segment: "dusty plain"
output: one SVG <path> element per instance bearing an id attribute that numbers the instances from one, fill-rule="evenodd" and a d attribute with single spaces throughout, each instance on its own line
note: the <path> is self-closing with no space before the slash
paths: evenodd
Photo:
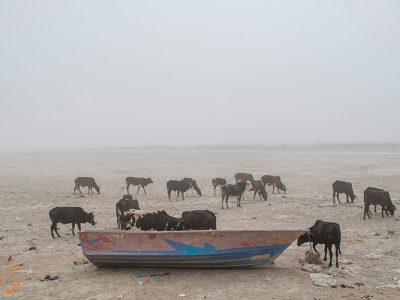
<path id="1" fill-rule="evenodd" d="M 394 299 L 400 299 L 400 287 L 383 287 L 396 284 L 400 278 L 400 152 L 383 146 L 372 149 L 300 149 L 236 148 L 147 148 L 111 150 L 0 154 L 0 299 Z M 59 225 L 61 238 L 51 239 L 48 211 L 55 206 L 81 206 L 87 211 L 94 211 L 98 229 L 116 229 L 115 204 L 125 192 L 124 181 L 126 176 L 151 177 L 155 183 L 147 187 L 147 196 L 141 191 L 137 197 L 144 210 L 165 209 L 170 215 L 179 216 L 183 210 L 208 209 L 217 213 L 217 228 L 243 230 L 306 229 L 317 219 L 338 222 L 342 229 L 342 260 L 353 263 L 339 265 L 349 276 L 337 278 L 337 288 L 314 286 L 300 262 L 309 246 L 299 247 L 294 243 L 270 266 L 253 269 L 187 270 L 183 269 L 97 268 L 89 263 L 85 264 L 77 236 L 72 236 L 70 225 Z M 241 208 L 236 207 L 234 198 L 230 202 L 231 209 L 222 211 L 220 196 L 213 196 L 211 178 L 222 177 L 232 183 L 235 172 L 251 172 L 257 179 L 265 174 L 280 175 L 288 190 L 288 194 L 272 194 L 270 187 L 267 203 L 247 192 Z M 363 190 L 370 185 L 388 189 L 398 209 L 393 217 L 382 218 L 378 212 L 369 220 L 363 220 Z M 196 179 L 204 195 L 200 197 L 189 192 L 185 200 L 167 199 L 166 181 L 190 176 Z M 337 179 L 351 181 L 358 197 L 354 203 L 344 203 L 333 206 L 331 183 Z M 87 196 L 87 190 L 83 189 L 84 197 L 72 194 L 76 176 L 94 176 L 101 189 L 101 195 Z M 57 281 L 41 281 L 46 275 L 59 276 Z M 91 225 L 85 224 L 82 229 L 94 229 Z M 157 278 L 150 275 L 172 273 Z M 323 253 L 323 246 L 319 244 L 318 249 Z M 27 250 L 34 246 L 37 250 Z"/>

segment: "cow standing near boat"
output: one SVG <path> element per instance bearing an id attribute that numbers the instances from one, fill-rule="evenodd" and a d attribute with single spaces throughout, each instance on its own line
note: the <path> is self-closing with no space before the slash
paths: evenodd
<path id="1" fill-rule="evenodd" d="M 190 188 L 188 189 L 194 189 L 199 196 L 202 196 L 201 191 L 197 184 L 196 180 L 193 180 L 195 179 L 185 177 L 181 180 L 189 183 L 190 183 Z"/>
<path id="2" fill-rule="evenodd" d="M 186 211 L 182 213 L 183 230 L 216 230 L 216 217 L 214 213 L 208 210 L 194 210 L 190 211 Z"/>
<path id="3" fill-rule="evenodd" d="M 228 202 L 229 197 L 232 196 L 236 196 L 237 198 L 237 206 L 241 208 L 241 198 L 246 188 L 246 182 L 245 182 L 240 181 L 233 185 L 231 184 L 227 184 L 221 187 L 222 201 L 222 209 L 224 209 L 224 205 L 223 204 L 225 199 L 227 209 L 229 209 Z"/>
<path id="4" fill-rule="evenodd" d="M 49 211 L 49 216 L 52 222 L 52 224 L 50 228 L 52 237 L 54 238 L 54 230 L 58 237 L 60 237 L 58 232 L 57 223 L 67 224 L 72 223 L 72 234 L 75 235 L 74 229 L 76 223 L 80 232 L 81 230 L 81 223 L 89 223 L 95 226 L 94 216 L 93 212 L 89 213 L 85 212 L 81 207 L 55 207 Z"/>
<path id="5" fill-rule="evenodd" d="M 213 187 L 214 195 L 216 195 L 216 189 L 218 186 L 222 186 L 226 184 L 227 183 L 226 179 L 220 178 L 214 178 L 213 180 L 212 178 L 212 183 Z"/>
<path id="6" fill-rule="evenodd" d="M 318 253 L 315 247 L 318 244 L 324 244 L 325 246 L 324 253 L 325 251 L 324 261 L 328 260 L 327 259 L 327 248 L 329 251 L 330 256 L 329 267 L 333 266 L 332 265 L 332 246 L 334 243 L 336 250 L 336 267 L 339 267 L 338 260 L 338 251 L 341 255 L 340 245 L 341 241 L 341 232 L 340 225 L 336 223 L 330 222 L 326 222 L 321 220 L 317 220 L 313 226 L 309 228 L 309 232 L 305 233 L 298 238 L 297 245 L 300 246 L 304 243 L 308 242 L 312 242 L 314 251 Z"/>
<path id="7" fill-rule="evenodd" d="M 393 216 L 396 209 L 391 200 L 389 192 L 382 190 L 373 189 L 369 189 L 367 188 L 364 192 L 364 216 L 363 218 L 365 221 L 366 215 L 371 219 L 369 207 L 371 205 L 379 205 L 383 208 L 382 209 L 381 213 L 383 219 L 384 217 L 384 212 L 386 212 L 387 216 L 389 215 L 388 211 Z"/>
<path id="8" fill-rule="evenodd" d="M 127 177 L 126 180 L 125 179 L 126 185 L 127 194 L 129 194 L 129 189 L 130 185 L 137 186 L 138 186 L 137 193 L 137 195 L 139 191 L 141 187 L 142 187 L 145 193 L 146 194 L 147 194 L 145 188 L 147 185 L 153 183 L 152 179 L 150 177 L 148 178 L 129 177 Z"/>
<path id="9" fill-rule="evenodd" d="M 342 193 L 346 194 L 346 203 L 349 203 L 349 196 L 353 204 L 354 200 L 356 197 L 354 193 L 352 185 L 350 182 L 340 181 L 341 180 L 337 180 L 332 184 L 333 192 L 333 202 L 335 205 L 335 194 L 339 203 L 341 203 L 340 199 L 339 198 L 339 194 Z"/>
<path id="10" fill-rule="evenodd" d="M 174 231 L 183 230 L 183 226 L 181 218 L 176 218 L 171 216 L 167 214 L 165 210 L 154 212 L 144 212 L 136 210 L 130 210 L 121 214 L 121 229 L 126 230 L 137 228 L 143 231 L 153 230 L 160 231 Z"/>
<path id="11" fill-rule="evenodd" d="M 180 193 L 181 193 L 182 199 L 185 200 L 184 195 L 184 193 L 188 191 L 192 183 L 181 180 L 182 181 L 173 180 L 171 180 L 167 182 L 167 191 L 169 200 L 171 200 L 170 197 L 172 191 L 177 191 L 177 200 L 178 198 Z"/>
<path id="12" fill-rule="evenodd" d="M 274 193 L 276 187 L 278 194 L 280 190 L 287 192 L 286 186 L 282 183 L 280 176 L 263 175 L 261 178 L 262 183 L 263 181 L 264 189 L 266 185 L 271 186 L 272 184 L 273 190 L 272 192 Z"/>
<path id="13" fill-rule="evenodd" d="M 132 209 L 136 210 L 140 210 L 139 204 L 137 199 L 133 199 L 131 195 L 127 194 L 129 195 L 124 195 L 122 199 L 119 200 L 116 204 L 116 212 L 118 229 L 124 229 L 126 228 L 122 228 L 121 221 L 121 215 L 127 212 Z"/>
<path id="14" fill-rule="evenodd" d="M 77 189 L 82 195 L 82 190 L 81 192 L 80 187 L 88 187 L 88 193 L 93 195 L 93 188 L 98 192 L 96 193 L 100 194 L 100 188 L 96 183 L 94 178 L 92 177 L 77 177 L 75 180 L 75 184 L 74 193 L 74 195 Z"/>

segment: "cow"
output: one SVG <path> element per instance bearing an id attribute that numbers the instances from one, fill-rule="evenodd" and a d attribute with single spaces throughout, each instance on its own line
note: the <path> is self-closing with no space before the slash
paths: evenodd
<path id="1" fill-rule="evenodd" d="M 187 182 L 191 184 L 190 187 L 191 190 L 193 188 L 200 197 L 201 195 L 201 191 L 197 184 L 196 180 L 193 180 L 195 179 L 185 177 L 181 180 Z"/>
<path id="2" fill-rule="evenodd" d="M 384 191 L 383 189 L 372 187 L 367 187 L 367 188 L 364 192 L 364 205 L 365 203 L 366 198 L 365 195 L 366 191 L 373 190 Z M 376 211 L 377 205 L 374 205 L 374 213 L 378 212 Z"/>
<path id="3" fill-rule="evenodd" d="M 336 223 L 330 222 L 326 222 L 321 220 L 317 220 L 313 226 L 309 228 L 309 232 L 305 233 L 298 238 L 297 245 L 300 246 L 306 242 L 312 242 L 314 251 L 318 253 L 315 247 L 318 244 L 324 244 L 325 246 L 324 253 L 325 251 L 324 261 L 328 260 L 327 259 L 327 248 L 329 251 L 330 256 L 329 267 L 333 266 L 332 265 L 332 246 L 334 243 L 336 250 L 336 267 L 339 267 L 338 260 L 338 251 L 341 255 L 340 242 L 341 244 L 341 234 L 340 225 Z"/>
<path id="4" fill-rule="evenodd" d="M 98 192 L 96 193 L 100 194 L 100 188 L 96 183 L 94 178 L 92 177 L 77 177 L 75 180 L 75 184 L 74 193 L 74 195 L 77 189 L 82 195 L 82 190 L 81 192 L 80 187 L 88 187 L 88 193 L 93 195 L 93 188 Z"/>
<path id="5" fill-rule="evenodd" d="M 339 197 L 340 192 L 341 193 L 345 193 L 346 195 L 346 203 L 349 203 L 349 196 L 353 204 L 355 198 L 357 198 L 354 193 L 353 190 L 352 185 L 350 182 L 346 182 L 338 180 L 337 180 L 332 184 L 333 192 L 333 202 L 335 205 L 335 194 L 337 199 L 341 204 Z"/>
<path id="6" fill-rule="evenodd" d="M 222 203 L 222 209 L 224 209 L 224 197 L 225 199 L 227 209 L 229 209 L 228 202 L 229 197 L 232 196 L 236 196 L 237 198 L 237 206 L 241 208 L 241 198 L 246 188 L 246 182 L 244 182 L 240 181 L 233 185 L 231 184 L 226 184 L 221 187 Z"/>
<path id="7" fill-rule="evenodd" d="M 382 218 L 384 218 L 384 212 L 385 210 L 387 216 L 389 215 L 388 211 L 393 216 L 396 209 L 395 205 L 393 205 L 389 192 L 382 190 L 377 190 L 369 189 L 367 188 L 364 192 L 364 215 L 363 219 L 365 220 L 367 214 L 369 219 L 370 217 L 371 219 L 369 208 L 370 205 L 381 205 L 382 209 L 381 216 L 382 214 Z"/>
<path id="8" fill-rule="evenodd" d="M 146 194 L 147 194 L 145 188 L 145 187 L 151 183 L 153 183 L 152 179 L 150 177 L 148 178 L 129 177 L 128 177 L 127 176 L 125 180 L 126 186 L 127 194 L 129 194 L 129 189 L 130 185 L 137 186 L 138 186 L 137 193 L 137 195 L 139 191 L 141 187 L 142 187 L 145 193 Z"/>
<path id="9" fill-rule="evenodd" d="M 81 207 L 55 207 L 49 211 L 49 216 L 51 220 L 52 224 L 50 228 L 52 237 L 54 238 L 54 230 L 58 237 L 60 237 L 58 232 L 57 223 L 67 224 L 72 223 L 72 234 L 75 235 L 74 229 L 76 223 L 80 232 L 81 230 L 81 223 L 89 223 L 95 226 L 94 216 L 93 212 L 89 213 L 85 212 Z"/>
<path id="10" fill-rule="evenodd" d="M 263 182 L 264 189 L 266 185 L 271 186 L 271 185 L 273 186 L 273 190 L 272 192 L 274 193 L 276 187 L 278 194 L 280 190 L 287 192 L 286 186 L 282 183 L 281 178 L 278 176 L 264 175 L 261 177 L 261 181 Z"/>
<path id="11" fill-rule="evenodd" d="M 214 213 L 208 210 L 194 210 L 190 211 L 186 211 L 182 213 L 182 217 L 183 227 L 184 230 L 216 230 L 216 217 Z"/>
<path id="12" fill-rule="evenodd" d="M 252 186 L 250 190 L 250 191 L 254 191 L 254 195 L 253 199 L 255 199 L 256 194 L 258 194 L 260 198 L 261 199 L 265 199 L 263 200 L 267 201 L 268 195 L 267 190 L 266 192 L 265 187 L 263 184 L 261 180 L 255 180 L 252 182 Z"/>
<path id="13" fill-rule="evenodd" d="M 135 210 L 130 210 L 121 214 L 121 229 L 126 230 L 137 228 L 143 231 L 153 230 L 160 231 L 174 231 L 183 230 L 182 219 L 173 217 L 167 214 L 165 210 L 153 212 L 143 212 Z"/>
<path id="14" fill-rule="evenodd" d="M 253 175 L 249 173 L 236 173 L 234 176 L 236 183 L 240 181 L 244 181 L 245 182 L 249 181 L 251 184 L 254 180 Z"/>
<path id="15" fill-rule="evenodd" d="M 181 193 L 182 199 L 185 200 L 184 195 L 185 192 L 188 191 L 192 183 L 181 180 L 182 181 L 173 180 L 171 180 L 167 182 L 167 191 L 169 200 L 171 200 L 170 197 L 171 191 L 177 191 L 177 200 L 178 198 L 180 193 Z"/>
<path id="16" fill-rule="evenodd" d="M 214 178 L 213 180 L 212 178 L 212 182 L 214 193 L 215 196 L 216 194 L 216 190 L 217 186 L 221 186 L 226 184 L 228 182 L 225 179 L 221 178 Z"/>
<path id="17" fill-rule="evenodd" d="M 118 229 L 123 229 L 125 228 L 121 228 L 121 215 L 126 212 L 132 209 L 139 210 L 140 210 L 139 204 L 137 199 L 133 199 L 131 195 L 127 194 L 129 195 L 123 195 L 122 199 L 119 200 L 116 204 L 116 212 Z"/>

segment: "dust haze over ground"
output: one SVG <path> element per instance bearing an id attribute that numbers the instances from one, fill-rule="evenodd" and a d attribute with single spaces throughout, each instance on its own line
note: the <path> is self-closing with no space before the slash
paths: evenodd
<path id="1" fill-rule="evenodd" d="M 0 227 L 1 273 L 11 264 L 22 263 L 21 268 L 6 277 L 6 285 L 10 286 L 15 278 L 19 284 L 11 298 L 26 299 L 113 299 L 121 295 L 126 299 L 177 299 L 179 294 L 185 294 L 187 299 L 332 299 L 369 299 L 399 299 L 400 289 L 378 288 L 383 285 L 394 285 L 399 278 L 400 231 L 398 210 L 394 217 L 381 218 L 380 213 L 374 214 L 371 220 L 363 220 L 363 190 L 368 186 L 377 186 L 389 190 L 395 203 L 399 208 L 400 151 L 382 147 L 368 151 L 349 151 L 345 149 L 272 150 L 231 148 L 222 150 L 210 149 L 139 149 L 127 151 L 112 151 L 0 154 Z M 293 244 L 270 266 L 246 270 L 199 270 L 122 268 L 102 269 L 81 262 L 84 258 L 77 237 L 72 236 L 70 226 L 59 224 L 61 239 L 51 239 L 48 211 L 55 206 L 81 206 L 87 211 L 94 211 L 98 229 L 116 229 L 115 203 L 125 192 L 123 179 L 128 176 L 151 176 L 155 184 L 147 186 L 147 196 L 140 192 L 138 199 L 143 210 L 165 209 L 170 215 L 179 216 L 184 210 L 209 209 L 217 214 L 217 229 L 261 230 L 308 228 L 317 219 L 338 222 L 342 229 L 342 254 L 338 261 L 350 277 L 337 279 L 353 288 L 314 287 L 299 261 L 303 259 L 308 246 L 299 247 Z M 280 175 L 288 190 L 288 194 L 273 194 L 268 188 L 269 198 L 266 203 L 247 192 L 241 208 L 236 208 L 234 199 L 230 201 L 231 210 L 221 210 L 220 196 L 213 196 L 211 178 L 220 176 L 232 183 L 235 172 L 251 172 L 257 178 L 264 174 Z M 188 193 L 185 200 L 168 200 L 166 190 L 167 180 L 186 176 L 195 178 L 202 191 L 202 197 Z M 354 203 L 332 206 L 331 185 L 336 178 L 351 181 L 358 199 Z M 101 188 L 101 195 L 88 196 L 85 189 L 83 198 L 73 195 L 74 179 L 78 176 L 94 176 Z M 47 274 L 60 276 L 60 280 L 40 281 Z M 155 280 L 151 274 L 172 273 Z M 92 229 L 92 225 L 84 224 L 83 229 Z M 137 271 L 143 273 L 144 277 L 136 278 Z M 340 263 L 345 260 L 354 262 L 350 264 Z M 1 298 L 7 298 L 3 288 Z M 319 244 L 318 249 L 322 252 L 324 247 Z M 387 231 L 396 231 L 390 236 Z M 7 263 L 8 256 L 14 259 Z M 33 246 L 38 250 L 27 250 Z M 363 286 L 353 286 L 362 282 Z"/>

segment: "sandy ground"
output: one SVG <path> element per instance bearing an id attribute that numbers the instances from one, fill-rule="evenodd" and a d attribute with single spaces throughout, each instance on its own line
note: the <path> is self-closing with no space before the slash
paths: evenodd
<path id="1" fill-rule="evenodd" d="M 368 186 L 377 186 L 388 190 L 399 208 L 400 153 L 382 149 L 371 152 L 309 151 L 236 150 L 222 151 L 211 150 L 143 149 L 134 151 L 9 154 L 0 154 L 0 298 L 39 299 L 208 299 L 400 299 L 400 289 L 379 286 L 397 283 L 400 278 L 400 231 L 399 210 L 395 216 L 382 219 L 378 213 L 370 220 L 363 220 L 362 191 Z M 90 264 L 82 264 L 84 257 L 78 244 L 79 240 L 71 234 L 70 225 L 59 225 L 61 238 L 51 239 L 48 211 L 55 206 L 81 206 L 87 211 L 95 211 L 96 229 L 116 228 L 115 203 L 124 193 L 124 180 L 126 176 L 151 176 L 155 184 L 148 186 L 148 194 L 139 193 L 138 198 L 142 208 L 148 210 L 165 209 L 171 215 L 179 216 L 183 210 L 198 209 L 209 209 L 217 213 L 217 228 L 222 229 L 303 229 L 312 225 L 316 219 L 338 222 L 342 229 L 342 260 L 351 260 L 353 264 L 340 264 L 350 276 L 336 279 L 347 284 L 364 283 L 353 288 L 318 287 L 314 285 L 300 263 L 308 246 L 299 247 L 293 244 L 270 266 L 247 270 L 200 270 L 117 268 L 113 269 L 97 268 Z M 213 196 L 211 178 L 219 176 L 232 181 L 235 172 L 251 172 L 257 178 L 264 174 L 280 175 L 288 190 L 287 194 L 274 194 L 269 190 L 269 201 L 253 200 L 248 192 L 241 208 L 237 208 L 232 198 L 230 210 L 221 210 L 219 197 Z M 185 201 L 166 200 L 166 180 L 184 177 L 195 177 L 203 193 L 202 198 L 189 193 Z M 331 184 L 336 178 L 351 181 L 358 197 L 354 204 L 331 205 Z M 73 196 L 73 181 L 76 176 L 94 176 L 101 187 L 101 195 L 88 196 L 86 189 L 84 198 Z M 48 274 L 61 278 L 53 281 L 41 281 Z M 165 272 L 172 273 L 154 280 L 150 275 Z M 139 271 L 143 274 L 143 278 L 135 278 Z M 388 235 L 389 230 L 395 231 L 395 235 Z M 86 224 L 82 227 L 92 229 L 91 225 Z M 38 250 L 27 250 L 34 246 Z"/>

